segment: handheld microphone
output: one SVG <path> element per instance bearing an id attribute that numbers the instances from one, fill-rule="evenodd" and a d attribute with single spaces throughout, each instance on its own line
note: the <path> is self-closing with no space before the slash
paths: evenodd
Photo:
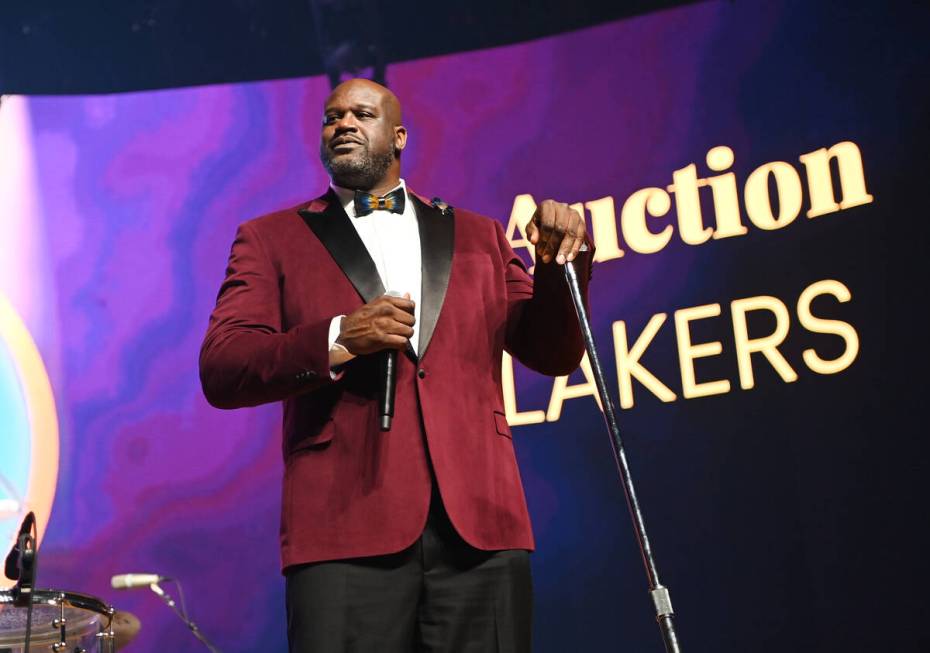
<path id="1" fill-rule="evenodd" d="M 397 350 L 391 349 L 384 352 L 382 366 L 383 386 L 380 390 L 380 417 L 381 415 L 380 427 L 381 431 L 390 431 L 393 416 L 396 390 L 396 380 Z"/>
<path id="2" fill-rule="evenodd" d="M 129 573 L 125 574 L 116 575 L 111 578 L 111 587 L 114 589 L 133 589 L 143 587 L 148 587 L 159 582 L 171 580 L 170 578 L 156 574 L 142 573 Z"/>
<path id="3" fill-rule="evenodd" d="M 388 349 L 383 352 L 382 361 L 382 384 L 379 390 L 380 426 L 381 431 L 389 431 L 394 413 L 396 386 L 397 349 Z M 396 291 L 388 291 L 384 294 L 393 297 L 403 297 L 403 293 Z"/>

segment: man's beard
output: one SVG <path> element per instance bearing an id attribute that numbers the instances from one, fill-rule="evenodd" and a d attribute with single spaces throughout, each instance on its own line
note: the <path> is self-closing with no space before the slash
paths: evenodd
<path id="1" fill-rule="evenodd" d="M 336 186 L 357 190 L 369 190 L 382 180 L 395 158 L 393 149 L 380 153 L 372 154 L 366 146 L 361 146 L 362 151 L 353 156 L 334 156 L 325 144 L 321 144 L 320 153 L 321 160 Z"/>

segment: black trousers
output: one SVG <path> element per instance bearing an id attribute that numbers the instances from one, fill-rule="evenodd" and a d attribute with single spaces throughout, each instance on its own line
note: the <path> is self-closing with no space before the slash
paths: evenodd
<path id="1" fill-rule="evenodd" d="M 397 554 L 303 565 L 286 572 L 286 599 L 290 653 L 529 653 L 531 646 L 532 588 L 528 552 L 521 550 L 486 552 L 473 549 L 457 535 L 435 491 L 424 533 L 413 546 Z"/>

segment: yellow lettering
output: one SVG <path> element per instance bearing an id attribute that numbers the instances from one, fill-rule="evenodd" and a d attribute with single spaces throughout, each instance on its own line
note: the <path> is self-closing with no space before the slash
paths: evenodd
<path id="1" fill-rule="evenodd" d="M 634 344 L 632 349 L 629 349 L 625 322 L 616 320 L 612 325 L 617 373 L 620 392 L 620 402 L 622 408 L 631 408 L 634 404 L 632 381 L 634 377 L 655 395 L 664 402 L 670 402 L 676 399 L 675 394 L 644 367 L 639 363 L 639 359 L 645 351 L 668 316 L 664 313 L 658 313 L 652 317 Z"/>
<path id="2" fill-rule="evenodd" d="M 797 375 L 777 348 L 783 342 L 789 331 L 790 318 L 786 306 L 779 299 L 769 296 L 758 296 L 732 301 L 731 306 L 736 350 L 741 388 L 750 389 L 754 387 L 754 376 L 750 354 L 761 352 L 785 382 L 789 383 L 797 380 Z M 746 314 L 755 310 L 768 310 L 776 317 L 776 329 L 771 335 L 760 338 L 749 339 Z"/>
<path id="3" fill-rule="evenodd" d="M 614 197 L 608 196 L 597 200 L 586 202 L 584 206 L 591 212 L 592 234 L 593 240 L 596 247 L 593 262 L 601 262 L 622 257 L 625 253 L 619 246 L 616 225 Z"/>
<path id="4" fill-rule="evenodd" d="M 671 237 L 673 229 L 671 225 L 667 225 L 660 233 L 651 233 L 646 224 L 647 210 L 649 215 L 659 218 L 669 212 L 671 205 L 669 196 L 663 189 L 650 187 L 636 191 L 625 202 L 621 212 L 621 226 L 624 239 L 628 246 L 634 251 L 645 254 L 657 252 L 666 246 Z"/>
<path id="5" fill-rule="evenodd" d="M 716 227 L 713 236 L 714 240 L 747 234 L 748 230 L 741 222 L 738 194 L 735 174 L 731 172 L 725 174 L 707 178 L 707 182 L 711 187 L 714 204 Z M 734 159 L 734 154 L 732 149 L 726 146 L 717 146 L 707 152 L 706 161 L 709 168 L 715 171 L 722 171 L 732 166 Z"/>
<path id="6" fill-rule="evenodd" d="M 673 184 L 667 187 L 668 193 L 675 193 L 675 200 L 681 238 L 686 243 L 692 245 L 698 245 L 707 241 L 712 236 L 713 228 L 703 226 L 698 187 L 706 185 L 706 180 L 697 178 L 696 165 L 691 164 L 673 172 Z"/>
<path id="7" fill-rule="evenodd" d="M 835 280 L 823 280 L 813 284 L 803 291 L 798 302 L 798 315 L 800 323 L 810 332 L 832 334 L 841 337 L 845 343 L 845 351 L 834 360 L 825 360 L 819 357 L 813 349 L 806 349 L 802 355 L 804 361 L 811 370 L 819 374 L 835 374 L 849 367 L 855 359 L 859 350 L 859 338 L 854 328 L 848 323 L 836 320 L 830 320 L 816 317 L 811 313 L 810 306 L 815 297 L 825 294 L 832 294 L 841 304 L 850 301 L 851 293 L 845 285 Z"/>
<path id="8" fill-rule="evenodd" d="M 866 190 L 861 153 L 857 145 L 849 140 L 835 144 L 830 149 L 823 148 L 801 156 L 800 161 L 805 165 L 811 202 L 811 207 L 807 214 L 808 219 L 872 202 L 874 198 Z M 838 204 L 835 200 L 830 162 L 831 157 L 837 159 L 842 195 L 842 199 Z"/>
<path id="9" fill-rule="evenodd" d="M 800 211 L 802 203 L 802 185 L 797 171 L 788 163 L 779 161 L 762 165 L 750 174 L 745 185 L 745 201 L 747 214 L 752 222 L 758 227 L 765 230 L 773 230 L 783 228 L 795 220 Z M 768 174 L 773 176 L 776 185 L 779 208 L 779 215 L 774 217 L 768 185 Z"/>
<path id="10" fill-rule="evenodd" d="M 720 315 L 721 309 L 718 303 L 677 310 L 674 315 L 682 381 L 682 390 L 685 398 L 692 398 L 727 393 L 730 389 L 730 383 L 727 379 L 697 383 L 694 367 L 694 360 L 698 358 L 719 355 L 722 351 L 722 343 L 718 341 L 707 342 L 695 345 L 691 341 L 689 323 L 694 320 L 710 318 Z"/>
<path id="11" fill-rule="evenodd" d="M 730 171 L 735 159 L 733 148 L 720 144 L 707 151 L 706 162 L 709 169 L 720 174 L 699 179 L 696 164 L 690 164 L 673 172 L 673 183 L 664 188 L 649 187 L 636 190 L 622 203 L 619 234 L 615 199 L 611 196 L 570 205 L 583 216 L 586 209 L 591 215 L 591 234 L 596 247 L 594 262 L 603 262 L 623 257 L 625 252 L 621 245 L 642 254 L 652 254 L 664 249 L 670 242 L 675 229 L 669 222 L 673 193 L 679 236 L 688 245 L 700 245 L 711 239 L 722 239 L 745 235 L 749 230 L 742 220 L 739 192 L 735 173 Z M 873 202 L 875 198 L 867 192 L 861 152 L 854 142 L 844 141 L 799 156 L 805 167 L 811 205 L 806 214 L 810 218 Z M 774 161 L 760 166 L 747 177 L 743 192 L 746 215 L 755 226 L 765 231 L 785 228 L 797 219 L 804 201 L 802 183 L 798 170 L 785 161 Z M 537 207 L 532 194 L 520 194 L 515 197 L 505 232 L 508 241 L 515 250 L 525 248 L 532 262 L 530 273 L 535 267 L 535 249 L 526 238 L 526 227 Z M 704 225 L 701 205 L 700 188 L 710 185 L 714 211 L 715 227 Z M 838 202 L 835 196 L 832 163 L 835 159 L 841 197 Z M 650 218 L 664 218 L 660 224 L 649 229 Z M 769 189 L 774 188 L 775 198 Z"/>
<path id="12" fill-rule="evenodd" d="M 560 418 L 563 404 L 565 400 L 586 396 L 593 396 L 599 408 L 603 411 L 592 369 L 586 352 L 582 359 L 580 367 L 585 377 L 585 383 L 568 386 L 569 376 L 560 376 L 555 378 L 548 408 L 546 414 L 546 421 L 553 422 Z"/>
<path id="13" fill-rule="evenodd" d="M 512 355 L 504 351 L 502 361 L 502 377 L 503 401 L 507 420 L 510 426 L 515 426 L 541 423 L 545 421 L 545 413 L 541 410 L 519 412 L 517 406 Z"/>
<path id="14" fill-rule="evenodd" d="M 535 248 L 528 240 L 526 234 L 526 228 L 536 210 L 537 206 L 531 194 L 522 194 L 515 197 L 510 216 L 505 232 L 505 236 L 513 249 L 526 248 L 533 263 L 529 270 L 532 275 L 535 265 Z"/>

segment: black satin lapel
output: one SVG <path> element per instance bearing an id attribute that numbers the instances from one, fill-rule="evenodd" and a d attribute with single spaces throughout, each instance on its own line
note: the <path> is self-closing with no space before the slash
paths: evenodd
<path id="1" fill-rule="evenodd" d="M 448 210 L 444 213 L 437 208 L 424 203 L 413 195 L 417 214 L 420 240 L 422 279 L 420 321 L 418 350 L 419 358 L 422 359 L 429 344 L 440 314 L 448 286 L 452 263 L 454 243 L 454 211 Z"/>
<path id="2" fill-rule="evenodd" d="M 299 214 L 324 246 L 366 303 L 384 294 L 384 288 L 376 267 L 365 246 L 334 193 L 331 189 L 326 197 L 328 203 L 326 209 L 318 213 L 300 209 Z"/>

